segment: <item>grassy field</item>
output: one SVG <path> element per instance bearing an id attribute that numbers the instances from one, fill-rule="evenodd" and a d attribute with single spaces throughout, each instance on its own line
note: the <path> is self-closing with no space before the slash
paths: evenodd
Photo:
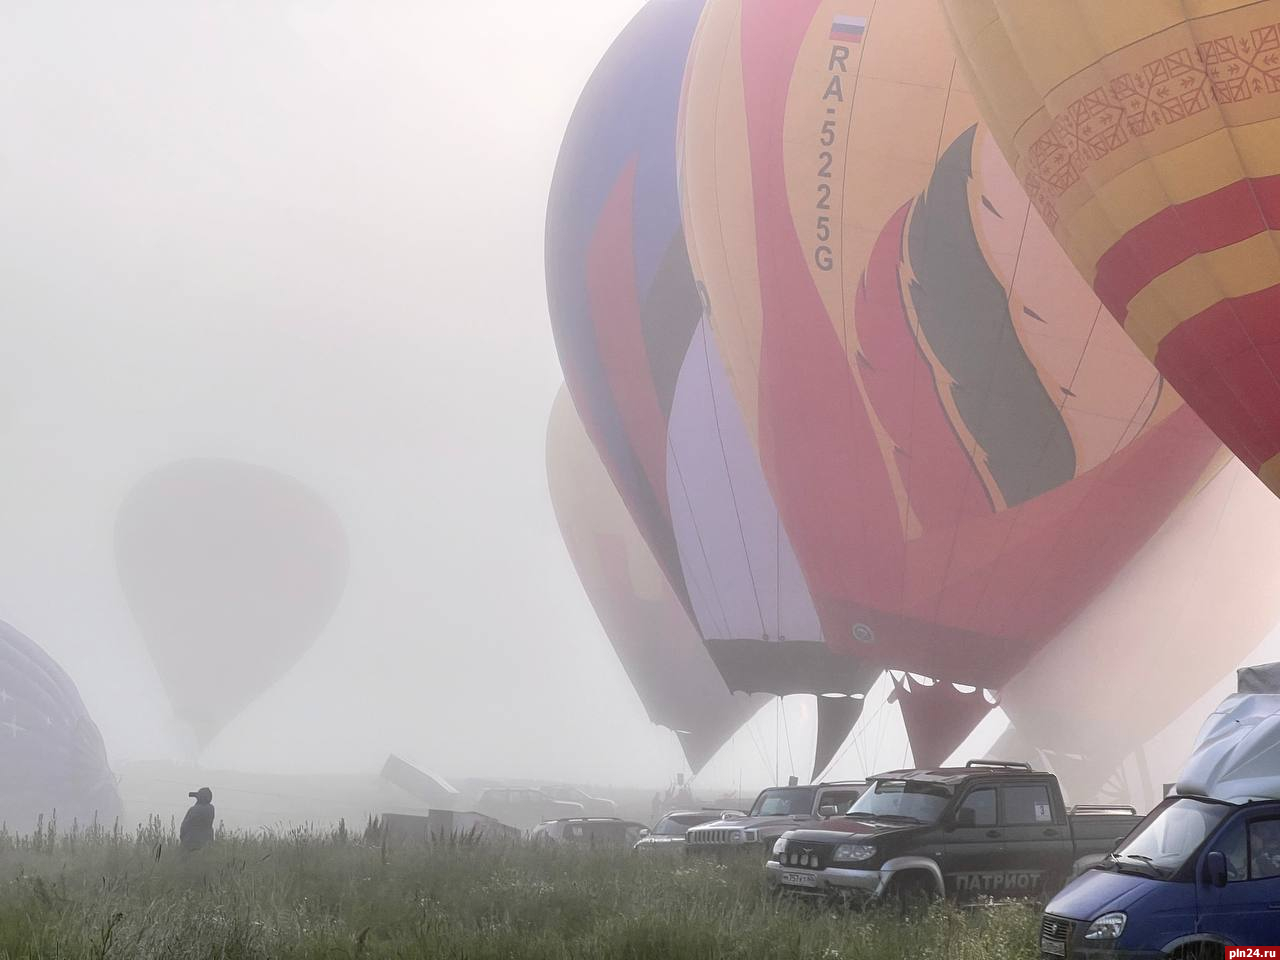
<path id="1" fill-rule="evenodd" d="M 454 842 L 417 850 L 387 851 L 355 834 L 300 831 L 258 835 L 223 835 L 214 847 L 189 856 L 178 850 L 169 825 L 155 821 L 132 834 L 108 831 L 16 838 L 0 831 L 0 960 L 39 958 L 161 958 L 428 957 L 506 960 L 530 958 L 746 958 L 1028 960 L 1037 956 L 1035 911 L 1021 906 L 965 912 L 938 906 L 919 921 L 774 900 L 763 893 L 759 863 L 711 864 L 670 857 Z"/>

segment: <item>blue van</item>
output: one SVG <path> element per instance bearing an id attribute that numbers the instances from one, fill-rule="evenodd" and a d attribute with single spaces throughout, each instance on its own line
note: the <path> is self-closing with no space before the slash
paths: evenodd
<path id="1" fill-rule="evenodd" d="M 1280 800 L 1231 803 L 1199 796 L 1182 795 L 1166 798 L 1098 865 L 1079 876 L 1048 903 L 1040 929 L 1040 952 L 1043 960 L 1083 960 L 1105 955 L 1127 958 L 1222 958 L 1227 946 L 1265 946 L 1280 943 Z"/>

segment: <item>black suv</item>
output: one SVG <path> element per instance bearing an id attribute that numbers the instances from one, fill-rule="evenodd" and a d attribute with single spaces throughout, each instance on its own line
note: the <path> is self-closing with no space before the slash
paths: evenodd
<path id="1" fill-rule="evenodd" d="M 957 768 L 897 770 L 876 775 L 843 818 L 828 820 L 819 827 L 785 832 L 774 845 L 766 866 L 768 883 L 779 890 L 807 894 L 842 894 L 863 901 L 891 895 L 950 896 L 963 901 L 988 897 L 1042 897 L 1057 890 L 1079 871 L 1104 857 L 1141 819 L 1132 808 L 1100 807 L 1066 809 L 1056 777 L 1021 763 L 977 759 Z"/>

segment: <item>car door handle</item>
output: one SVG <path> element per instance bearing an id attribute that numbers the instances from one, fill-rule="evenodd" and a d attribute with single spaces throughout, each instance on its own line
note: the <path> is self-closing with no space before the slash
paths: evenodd
<path id="1" fill-rule="evenodd" d="M 1001 837 L 1001 831 L 992 829 L 987 831 L 986 836 L 993 839 Z"/>

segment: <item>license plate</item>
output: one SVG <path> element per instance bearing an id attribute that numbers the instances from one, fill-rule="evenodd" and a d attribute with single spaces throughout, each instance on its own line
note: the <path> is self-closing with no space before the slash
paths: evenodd
<path id="1" fill-rule="evenodd" d="M 787 885 L 811 888 L 817 887 L 818 883 L 817 875 L 810 873 L 785 872 L 781 874 L 781 882 Z"/>
<path id="2" fill-rule="evenodd" d="M 1040 946 L 1042 954 L 1060 957 L 1065 957 L 1066 951 L 1066 945 L 1064 942 L 1042 938 Z"/>

